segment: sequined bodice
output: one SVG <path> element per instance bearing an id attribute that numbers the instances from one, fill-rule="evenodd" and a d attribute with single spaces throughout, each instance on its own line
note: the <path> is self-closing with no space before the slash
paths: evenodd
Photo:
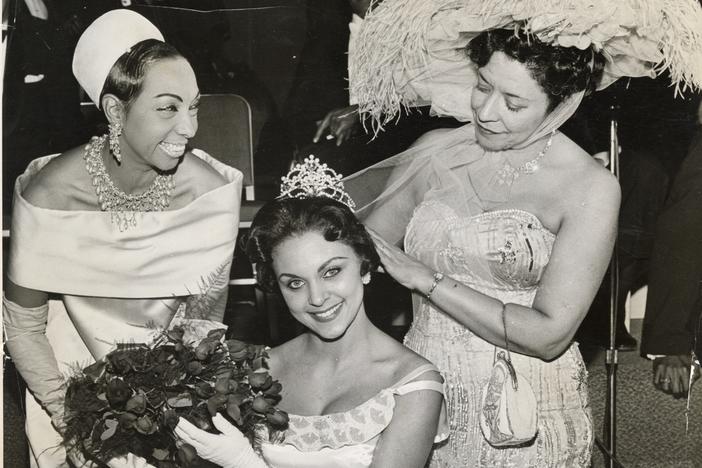
<path id="1" fill-rule="evenodd" d="M 555 236 L 543 226 L 536 216 L 528 212 L 514 209 L 491 211 L 472 216 L 459 216 L 449 207 L 437 201 L 426 201 L 416 208 L 405 237 L 405 250 L 427 265 L 452 277 L 460 282 L 486 294 L 506 302 L 528 305 L 532 303 L 542 275 L 548 263 Z M 444 314 L 430 314 L 430 306 L 423 300 L 415 314 L 415 325 L 430 333 L 453 334 L 466 333 L 466 329 Z"/>

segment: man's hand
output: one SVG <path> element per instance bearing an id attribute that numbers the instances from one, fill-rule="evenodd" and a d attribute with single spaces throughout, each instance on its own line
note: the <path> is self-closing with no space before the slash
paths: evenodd
<path id="1" fill-rule="evenodd" d="M 346 107 L 333 110 L 328 113 L 322 121 L 318 122 L 317 131 L 313 138 L 313 142 L 317 143 L 327 131 L 329 136 L 336 139 L 336 145 L 339 146 L 359 131 L 360 123 L 357 104 Z"/>
<path id="2" fill-rule="evenodd" d="M 689 390 L 690 382 L 691 356 L 684 354 L 682 355 L 671 355 L 656 358 L 653 362 L 653 383 L 656 388 L 665 393 L 670 394 L 677 398 L 686 396 Z M 699 367 L 695 366 L 693 372 L 692 383 L 700 377 L 700 371 Z"/>

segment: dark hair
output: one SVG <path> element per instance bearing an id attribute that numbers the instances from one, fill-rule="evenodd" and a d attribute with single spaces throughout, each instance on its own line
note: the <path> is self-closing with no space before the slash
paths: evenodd
<path id="1" fill-rule="evenodd" d="M 280 291 L 272 265 L 272 255 L 275 248 L 286 239 L 310 232 L 319 232 L 328 242 L 339 241 L 351 247 L 361 260 L 361 276 L 376 269 L 380 261 L 373 242 L 365 228 L 346 205 L 326 197 L 314 197 L 305 199 L 291 198 L 275 200 L 266 204 L 259 210 L 254 219 L 246 241 L 245 250 L 250 261 L 255 264 L 257 281 L 264 290 L 271 292 Z"/>
<path id="2" fill-rule="evenodd" d="M 100 101 L 105 93 L 113 94 L 128 105 L 138 96 L 142 89 L 143 82 L 150 65 L 161 60 L 183 57 L 181 53 L 171 45 L 155 39 L 147 39 L 136 44 L 116 61 L 109 73 L 100 95 Z"/>
<path id="3" fill-rule="evenodd" d="M 583 50 L 576 47 L 568 47 L 556 46 L 542 42 L 535 35 L 527 33 L 522 27 L 517 30 L 505 29 L 488 30 L 480 34 L 468 44 L 467 51 L 470 58 L 479 68 L 485 66 L 495 52 L 501 52 L 526 66 L 532 76 L 548 96 L 549 102 L 548 111 L 552 110 L 565 99 L 574 93 L 584 90 L 588 93 L 594 91 L 603 71 L 605 61 L 603 56 L 593 50 L 591 46 Z"/>

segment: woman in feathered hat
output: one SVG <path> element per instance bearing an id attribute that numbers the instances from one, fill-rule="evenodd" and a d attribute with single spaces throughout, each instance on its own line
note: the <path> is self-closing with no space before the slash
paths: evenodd
<path id="1" fill-rule="evenodd" d="M 227 294 L 228 278 L 237 231 L 242 174 L 187 145 L 197 130 L 199 91 L 193 69 L 178 51 L 164 42 L 161 33 L 148 20 L 133 11 L 119 9 L 104 14 L 89 26 L 77 43 L 73 61 L 74 74 L 90 98 L 104 112 L 110 131 L 81 147 L 33 161 L 16 183 L 5 294 L 3 302 L 6 343 L 17 368 L 29 386 L 26 424 L 33 465 L 54 468 L 66 464 L 61 438 L 51 425 L 62 431 L 65 384 L 62 372 L 70 366 L 101 358 L 115 343 L 144 342 L 155 327 L 167 327 L 176 314 L 222 321 Z M 49 301 L 49 294 L 59 294 L 61 301 Z"/>
<path id="2" fill-rule="evenodd" d="M 430 104 L 436 113 L 453 115 L 472 122 L 460 129 L 429 132 L 409 150 L 346 179 L 346 187 L 360 208 L 359 215 L 373 231 L 384 270 L 414 293 L 414 319 L 404 343 L 436 364 L 445 378 L 451 431 L 448 443 L 434 450 L 431 467 L 589 467 L 593 438 L 585 368 L 573 336 L 596 293 L 609 262 L 616 233 L 620 194 L 616 179 L 557 129 L 574 112 L 584 94 L 624 76 L 649 76 L 667 67 L 677 85 L 699 87 L 702 76 L 702 13 L 698 2 L 622 1 L 453 1 L 385 0 L 367 16 L 350 55 L 350 90 L 376 131 L 392 119 L 402 105 Z M 404 239 L 404 252 L 395 246 Z"/>

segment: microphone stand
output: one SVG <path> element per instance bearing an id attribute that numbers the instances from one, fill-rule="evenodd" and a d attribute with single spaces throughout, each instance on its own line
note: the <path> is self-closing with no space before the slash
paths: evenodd
<path id="1" fill-rule="evenodd" d="M 616 329 L 618 309 L 619 279 L 619 268 L 617 242 L 615 237 L 615 243 L 610 265 L 610 296 L 609 345 L 605 357 L 605 363 L 607 374 L 607 384 L 605 414 L 604 427 L 606 446 L 605 454 L 609 461 L 607 467 L 616 468 L 622 466 L 616 459 L 616 408 L 618 353 L 616 346 Z M 617 132 L 617 106 L 615 102 L 610 108 L 611 112 L 610 121 L 610 171 L 619 181 L 619 148 Z"/>

